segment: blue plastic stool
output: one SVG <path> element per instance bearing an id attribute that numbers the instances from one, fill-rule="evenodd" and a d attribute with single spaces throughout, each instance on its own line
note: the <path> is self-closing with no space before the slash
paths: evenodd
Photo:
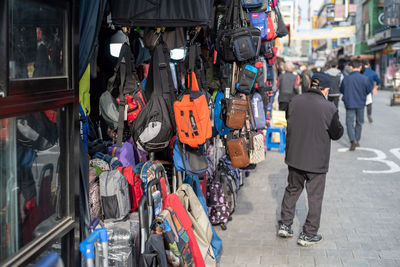
<path id="1" fill-rule="evenodd" d="M 269 127 L 268 129 L 267 127 L 266 140 L 266 144 L 268 152 L 272 148 L 278 148 L 280 149 L 280 153 L 284 153 L 285 152 L 286 142 L 285 128 L 281 127 Z M 279 133 L 280 137 L 280 142 L 272 142 L 272 133 L 273 133 L 275 132 Z"/>

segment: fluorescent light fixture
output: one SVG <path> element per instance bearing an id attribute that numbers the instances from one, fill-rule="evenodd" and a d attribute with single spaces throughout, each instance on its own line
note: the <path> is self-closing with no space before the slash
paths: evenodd
<path id="1" fill-rule="evenodd" d="M 119 57 L 120 52 L 122 45 L 122 43 L 110 43 L 110 54 L 114 57 Z"/>
<path id="2" fill-rule="evenodd" d="M 124 43 L 128 43 L 129 45 L 129 39 L 127 35 L 120 30 L 119 30 L 111 37 L 110 44 L 110 54 L 114 57 L 119 57 L 120 52 L 121 48 Z"/>
<path id="3" fill-rule="evenodd" d="M 185 58 L 186 54 L 186 49 L 183 47 L 179 48 L 176 48 L 171 50 L 170 52 L 170 56 L 171 60 L 177 61 L 181 61 Z"/>

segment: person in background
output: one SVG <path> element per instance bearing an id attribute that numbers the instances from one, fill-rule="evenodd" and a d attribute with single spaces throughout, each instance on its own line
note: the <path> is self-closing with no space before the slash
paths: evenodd
<path id="1" fill-rule="evenodd" d="M 368 78 L 360 73 L 362 66 L 361 62 L 358 60 L 353 60 L 350 64 L 352 71 L 349 75 L 345 76 L 340 87 L 340 91 L 343 95 L 343 100 L 345 105 L 346 111 L 346 124 L 349 140 L 351 144 L 349 150 L 353 151 L 359 146 L 359 142 L 361 138 L 362 126 L 364 122 L 364 109 L 367 95 L 372 92 L 372 86 Z M 353 125 L 355 120 L 355 126 Z"/>
<path id="2" fill-rule="evenodd" d="M 292 225 L 295 213 L 296 203 L 304 188 L 306 187 L 308 202 L 308 213 L 306 221 L 303 226 L 303 230 L 298 239 L 297 243 L 302 246 L 310 246 L 322 240 L 322 236 L 318 232 L 320 223 L 322 203 L 325 187 L 326 176 L 329 166 L 331 140 L 338 140 L 343 134 L 343 128 L 339 120 L 338 111 L 334 104 L 326 100 L 332 82 L 330 76 L 322 72 L 313 74 L 311 81 L 311 87 L 306 93 L 294 97 L 290 103 L 287 112 L 287 139 L 285 163 L 288 165 L 288 184 L 286 188 L 282 202 L 278 233 L 279 237 L 293 237 Z"/>
<path id="3" fill-rule="evenodd" d="M 344 68 L 342 72 L 344 76 L 345 76 L 349 75 L 352 71 L 352 69 L 350 65 L 351 62 L 349 61 L 345 63 Z"/>
<path id="4" fill-rule="evenodd" d="M 338 107 L 340 95 L 340 85 L 344 77 L 340 70 L 338 68 L 338 62 L 335 60 L 331 62 L 330 61 L 329 66 L 330 66 L 328 70 L 324 72 L 327 74 L 331 77 L 332 81 L 332 86 L 330 91 L 329 92 L 328 96 L 328 100 L 334 103 L 337 109 Z"/>
<path id="5" fill-rule="evenodd" d="M 293 63 L 289 62 L 288 61 L 285 65 L 285 72 L 280 75 L 277 82 L 277 86 L 279 91 L 279 95 L 278 99 L 279 105 L 279 110 L 281 110 L 286 111 L 289 103 L 291 100 L 295 95 L 300 93 L 299 87 L 300 79 L 299 75 L 295 74 L 294 75 L 295 69 Z"/>
<path id="6" fill-rule="evenodd" d="M 311 81 L 312 73 L 310 77 L 310 75 L 306 65 L 302 65 L 300 68 L 300 82 L 302 93 L 304 93 L 309 90 L 311 83 Z"/>
<path id="7" fill-rule="evenodd" d="M 367 97 L 366 101 L 367 111 L 367 116 L 369 123 L 373 123 L 372 114 L 372 96 L 376 94 L 381 81 L 378 75 L 375 71 L 371 69 L 370 62 L 368 61 L 364 61 L 363 63 L 364 67 L 364 71 L 363 75 L 367 77 L 369 80 L 370 84 L 373 88 L 372 93 L 368 94 Z"/>

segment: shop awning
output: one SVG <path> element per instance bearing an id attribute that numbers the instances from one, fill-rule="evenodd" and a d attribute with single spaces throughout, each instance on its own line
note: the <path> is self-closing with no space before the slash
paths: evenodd
<path id="1" fill-rule="evenodd" d="M 371 49 L 367 52 L 372 52 L 379 51 L 383 49 L 387 46 L 386 42 L 385 44 L 377 45 L 369 48 Z"/>

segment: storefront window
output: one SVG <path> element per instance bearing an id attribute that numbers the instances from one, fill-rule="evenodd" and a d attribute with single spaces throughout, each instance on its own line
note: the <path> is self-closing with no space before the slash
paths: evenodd
<path id="1" fill-rule="evenodd" d="M 48 110 L 0 120 L 0 180 L 1 184 L 0 191 L 0 203 L 1 207 L 0 220 L 1 225 L 0 262 L 13 255 L 20 249 L 35 238 L 43 234 L 41 229 L 48 229 L 47 225 L 56 219 L 59 215 L 60 197 L 60 185 L 58 177 L 60 161 L 59 122 L 59 110 Z"/>
<path id="2" fill-rule="evenodd" d="M 66 76 L 65 57 L 65 28 L 66 18 L 64 8 L 51 7 L 39 2 L 30 0 L 11 0 L 9 5 L 10 15 L 10 61 L 9 65 L 10 69 L 9 73 L 10 79 L 21 79 L 62 76 Z"/>

